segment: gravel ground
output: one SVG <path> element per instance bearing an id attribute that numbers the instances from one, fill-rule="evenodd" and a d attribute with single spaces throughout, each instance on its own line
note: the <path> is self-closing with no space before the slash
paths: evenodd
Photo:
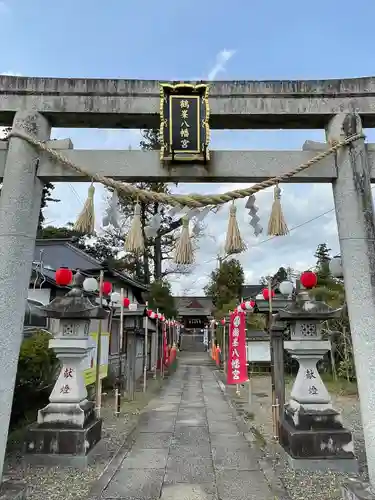
<path id="1" fill-rule="evenodd" d="M 248 420 L 250 426 L 256 429 L 266 457 L 272 461 L 276 474 L 280 477 L 292 500 L 315 500 L 320 497 L 325 500 L 341 500 L 341 485 L 349 475 L 333 472 L 323 472 L 309 473 L 301 471 L 296 472 L 290 469 L 284 456 L 280 451 L 280 447 L 273 440 L 271 405 L 271 381 L 269 376 L 258 376 L 253 378 L 253 403 L 250 411 L 254 414 L 254 420 Z M 356 453 L 358 458 L 361 478 L 367 479 L 366 460 L 359 406 L 359 399 L 355 396 L 332 395 L 334 408 L 341 410 L 345 426 L 353 431 Z M 246 411 L 248 407 L 242 403 L 247 397 L 247 389 L 241 389 L 242 393 L 240 398 L 236 398 L 234 389 L 231 389 L 231 396 L 238 407 Z"/>
<path id="2" fill-rule="evenodd" d="M 103 397 L 102 415 L 103 421 L 103 428 L 102 439 L 95 449 L 97 451 L 94 462 L 84 471 L 68 467 L 53 467 L 37 466 L 24 463 L 21 450 L 22 440 L 22 432 L 13 435 L 10 444 L 11 450 L 7 455 L 4 471 L 5 478 L 21 482 L 27 485 L 27 500 L 39 500 L 43 499 L 56 500 L 85 500 L 93 484 L 100 476 L 111 459 L 123 443 L 126 436 L 137 422 L 140 412 L 157 393 L 161 385 L 160 381 L 150 380 L 147 393 L 136 392 L 136 401 L 129 403 L 123 402 L 120 417 L 114 417 L 114 398 L 112 394 Z"/>

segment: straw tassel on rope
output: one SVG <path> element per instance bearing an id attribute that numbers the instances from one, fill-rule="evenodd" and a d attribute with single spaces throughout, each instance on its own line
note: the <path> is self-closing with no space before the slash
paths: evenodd
<path id="1" fill-rule="evenodd" d="M 133 219 L 132 224 L 128 233 L 126 237 L 125 244 L 125 250 L 129 252 L 139 253 L 143 252 L 144 248 L 144 241 L 142 228 L 141 215 L 141 208 L 138 202 L 135 206 Z"/>
<path id="2" fill-rule="evenodd" d="M 277 184 L 274 189 L 274 199 L 273 203 L 270 217 L 268 225 L 268 236 L 283 236 L 288 234 L 289 232 L 287 225 L 285 221 L 281 205 L 281 190 Z"/>
<path id="3" fill-rule="evenodd" d="M 242 240 L 236 216 L 236 207 L 233 202 L 230 208 L 230 212 L 229 217 L 228 226 L 225 245 L 225 253 L 229 255 L 243 252 L 246 248 L 246 246 Z"/>
<path id="4" fill-rule="evenodd" d="M 88 190 L 88 195 L 82 210 L 78 217 L 76 222 L 73 227 L 74 230 L 80 233 L 91 235 L 95 234 L 95 223 L 94 200 L 95 188 L 92 182 Z"/>
<path id="5" fill-rule="evenodd" d="M 189 232 L 189 219 L 185 216 L 182 221 L 182 228 L 179 239 L 178 238 L 176 249 L 175 256 L 174 260 L 176 264 L 183 265 L 188 265 L 194 263 L 194 257 L 193 248 Z"/>

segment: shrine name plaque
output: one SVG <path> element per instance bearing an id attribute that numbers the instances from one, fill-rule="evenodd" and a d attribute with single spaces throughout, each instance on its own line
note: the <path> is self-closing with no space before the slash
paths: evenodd
<path id="1" fill-rule="evenodd" d="M 161 84 L 160 128 L 161 148 L 161 160 L 176 162 L 184 161 L 197 162 L 207 162 L 209 159 L 209 141 L 210 137 L 209 120 L 208 85 L 204 84 L 199 84 L 195 85 L 183 83 L 177 84 Z"/>

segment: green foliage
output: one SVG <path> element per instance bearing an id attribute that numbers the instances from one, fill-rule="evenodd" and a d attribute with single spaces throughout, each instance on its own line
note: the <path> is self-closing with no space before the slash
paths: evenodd
<path id="1" fill-rule="evenodd" d="M 244 282 L 244 272 L 240 262 L 236 259 L 231 259 L 222 262 L 219 268 L 211 272 L 210 278 L 208 283 L 204 289 L 205 294 L 212 297 L 213 303 L 217 310 L 223 310 L 224 306 L 230 304 L 234 301 L 238 302 L 241 299 L 242 289 Z"/>
<path id="2" fill-rule="evenodd" d="M 235 298 L 229 302 L 225 304 L 223 304 L 221 308 L 217 308 L 213 311 L 213 315 L 216 320 L 219 321 L 225 317 L 228 316 L 229 311 L 233 311 L 236 307 L 238 304 L 238 300 Z"/>
<path id="3" fill-rule="evenodd" d="M 31 337 L 25 339 L 22 341 L 19 357 L 13 403 L 11 421 L 13 425 L 22 418 L 25 413 L 31 409 L 37 410 L 48 403 L 48 398 L 57 374 L 59 363 L 53 351 L 48 348 L 49 340 L 53 337 L 47 332 L 39 331 L 34 333 Z"/>
<path id="4" fill-rule="evenodd" d="M 280 283 L 289 279 L 288 273 L 288 269 L 283 268 L 285 267 L 280 267 L 276 273 L 275 275 L 271 276 L 272 275 L 262 276 L 259 281 L 259 282 L 262 286 L 267 287 L 269 283 L 269 280 L 271 280 L 271 286 L 275 286 Z"/>
<path id="5" fill-rule="evenodd" d="M 331 249 L 328 248 L 326 243 L 321 243 L 323 244 L 319 244 L 314 255 L 317 259 L 316 266 L 316 271 L 318 278 L 318 286 L 324 286 L 329 285 L 332 279 L 329 268 L 330 257 L 330 253 Z"/>
<path id="6" fill-rule="evenodd" d="M 43 239 L 71 239 L 74 246 L 91 256 L 100 262 L 106 262 L 115 266 L 120 265 L 121 261 L 116 259 L 116 257 L 123 245 L 123 240 L 116 232 L 107 232 L 102 235 L 94 237 L 88 237 L 74 230 L 72 223 L 68 223 L 67 226 L 63 227 L 45 226 L 40 232 L 39 237 Z"/>
<path id="7" fill-rule="evenodd" d="M 261 314 L 253 313 L 251 314 L 247 314 L 246 317 L 246 322 L 247 334 L 249 335 L 251 330 L 255 330 L 262 331 L 266 328 L 266 319 L 264 314 Z"/>
<path id="8" fill-rule="evenodd" d="M 64 227 L 57 227 L 49 225 L 45 227 L 43 227 L 40 233 L 39 238 L 44 239 L 72 239 L 73 243 L 79 245 L 79 241 L 83 238 L 82 234 L 73 230 L 73 223 L 69 223 Z"/>
<path id="9" fill-rule="evenodd" d="M 309 292 L 315 299 L 325 302 L 333 308 L 342 308 L 341 317 L 330 320 L 325 323 L 323 331 L 327 337 L 331 338 L 333 353 L 333 358 L 337 371 L 338 377 L 345 377 L 348 381 L 355 380 L 355 369 L 352 344 L 350 330 L 350 325 L 345 302 L 345 293 L 344 284 L 342 280 L 335 279 L 331 274 L 329 268 L 330 254 L 330 250 L 325 243 L 318 245 L 315 255 L 317 260 L 315 269 L 318 279 L 318 286 Z M 336 370 L 333 366 L 333 372 Z"/>
<path id="10" fill-rule="evenodd" d="M 160 133 L 159 129 L 145 129 L 147 130 L 142 130 L 142 132 L 143 140 L 141 140 L 140 145 L 141 149 L 145 151 L 155 150 L 159 150 L 161 149 L 161 145 L 159 135 L 160 137 Z"/>
<path id="11" fill-rule="evenodd" d="M 48 332 L 40 331 L 35 333 L 30 337 L 23 340 L 20 351 L 18 363 L 18 368 L 16 382 L 17 386 L 30 387 L 37 390 L 49 386 L 54 379 L 56 373 L 57 359 L 53 351 L 48 348 L 49 341 L 52 337 Z"/>
<path id="12" fill-rule="evenodd" d="M 157 309 L 164 314 L 166 318 L 177 318 L 177 310 L 175 304 L 174 297 L 172 296 L 171 287 L 170 283 L 164 280 L 159 280 L 153 282 L 150 286 L 149 296 L 148 301 L 149 306 L 152 310 L 156 311 Z"/>

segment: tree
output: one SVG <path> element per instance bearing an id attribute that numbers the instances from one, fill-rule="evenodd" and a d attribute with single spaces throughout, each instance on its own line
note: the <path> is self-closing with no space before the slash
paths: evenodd
<path id="1" fill-rule="evenodd" d="M 224 305 L 229 304 L 234 300 L 238 301 L 241 299 L 242 289 L 244 282 L 244 272 L 240 262 L 236 259 L 231 259 L 222 262 L 219 268 L 211 272 L 210 278 L 208 283 L 204 289 L 206 295 L 211 296 L 215 308 L 219 310 L 223 308 Z"/>
<path id="2" fill-rule="evenodd" d="M 274 287 L 281 283 L 281 282 L 285 281 L 289 279 L 288 272 L 288 270 L 283 267 L 280 267 L 276 273 L 272 277 L 271 275 L 265 276 L 260 278 L 259 282 L 262 286 L 267 287 L 269 286 L 269 282 L 271 279 L 271 286 Z"/>
<path id="3" fill-rule="evenodd" d="M 335 278 L 331 275 L 329 267 L 330 256 L 329 254 L 331 250 L 328 248 L 326 243 L 320 243 L 317 248 L 314 255 L 317 259 L 315 269 L 318 279 L 317 287 L 311 290 L 310 294 L 317 300 L 323 301 L 333 308 L 342 308 L 340 317 L 325 322 L 323 326 L 323 333 L 330 338 L 332 346 L 332 355 L 333 363 L 332 370 L 335 375 L 337 365 L 337 371 L 339 376 L 344 376 L 348 380 L 355 379 L 355 370 L 349 320 L 347 310 L 345 303 L 345 291 L 343 281 Z"/>
<path id="4" fill-rule="evenodd" d="M 176 230 L 180 228 L 182 224 L 182 220 L 175 221 L 168 215 L 168 211 L 171 207 L 161 205 L 157 202 L 148 202 L 140 201 L 141 217 L 145 246 L 142 258 L 143 262 L 143 279 L 146 284 L 151 283 L 151 276 L 155 280 L 159 281 L 164 279 L 168 274 L 185 274 L 190 271 L 188 269 L 172 264 L 172 256 L 176 246 L 178 235 Z M 146 151 L 155 150 L 160 150 L 159 129 L 142 130 L 143 139 L 140 143 L 141 148 Z M 170 193 L 170 189 L 167 183 L 159 182 L 160 183 L 140 182 L 133 184 L 138 188 L 151 191 L 168 194 Z M 120 197 L 120 210 L 129 225 L 133 217 L 136 201 Z M 146 238 L 145 232 L 145 228 L 153 217 L 159 213 L 161 220 L 161 224 L 157 234 L 155 237 Z M 163 266 L 163 263 L 169 263 L 169 266 Z"/>
<path id="5" fill-rule="evenodd" d="M 166 318 L 173 318 L 177 317 L 177 310 L 175 304 L 174 297 L 172 296 L 171 287 L 170 283 L 164 280 L 158 280 L 153 282 L 150 286 L 148 301 L 149 306 L 152 310 L 156 311 L 157 309 L 164 314 Z"/>
<path id="6" fill-rule="evenodd" d="M 320 243 L 317 248 L 314 255 L 317 260 L 316 265 L 316 271 L 318 278 L 318 286 L 322 286 L 326 283 L 330 282 L 330 277 L 331 279 L 329 267 L 330 257 L 330 253 L 331 249 L 328 248 L 326 243 Z"/>
<path id="7" fill-rule="evenodd" d="M 40 235 L 45 219 L 43 212 L 44 208 L 47 206 L 48 202 L 59 202 L 60 200 L 55 199 L 51 197 L 51 194 L 54 189 L 53 183 L 46 182 L 43 187 L 41 205 L 39 216 L 37 232 L 37 237 L 40 237 Z M 6 141 L 11 130 L 11 127 L 7 127 L 1 131 L 0 141 Z M 1 190 L 0 193 L 1 195 Z"/>
<path id="8" fill-rule="evenodd" d="M 106 262 L 110 265 L 117 267 L 116 262 L 120 262 L 121 260 L 116 261 L 116 257 L 119 252 L 119 247 L 118 245 L 122 243 L 121 239 L 114 233 L 110 232 L 106 232 L 102 235 L 93 237 L 89 237 L 74 230 L 72 223 L 68 223 L 66 227 L 60 227 L 48 226 L 41 229 L 39 237 L 42 239 L 70 239 L 73 245 L 102 263 Z"/>

